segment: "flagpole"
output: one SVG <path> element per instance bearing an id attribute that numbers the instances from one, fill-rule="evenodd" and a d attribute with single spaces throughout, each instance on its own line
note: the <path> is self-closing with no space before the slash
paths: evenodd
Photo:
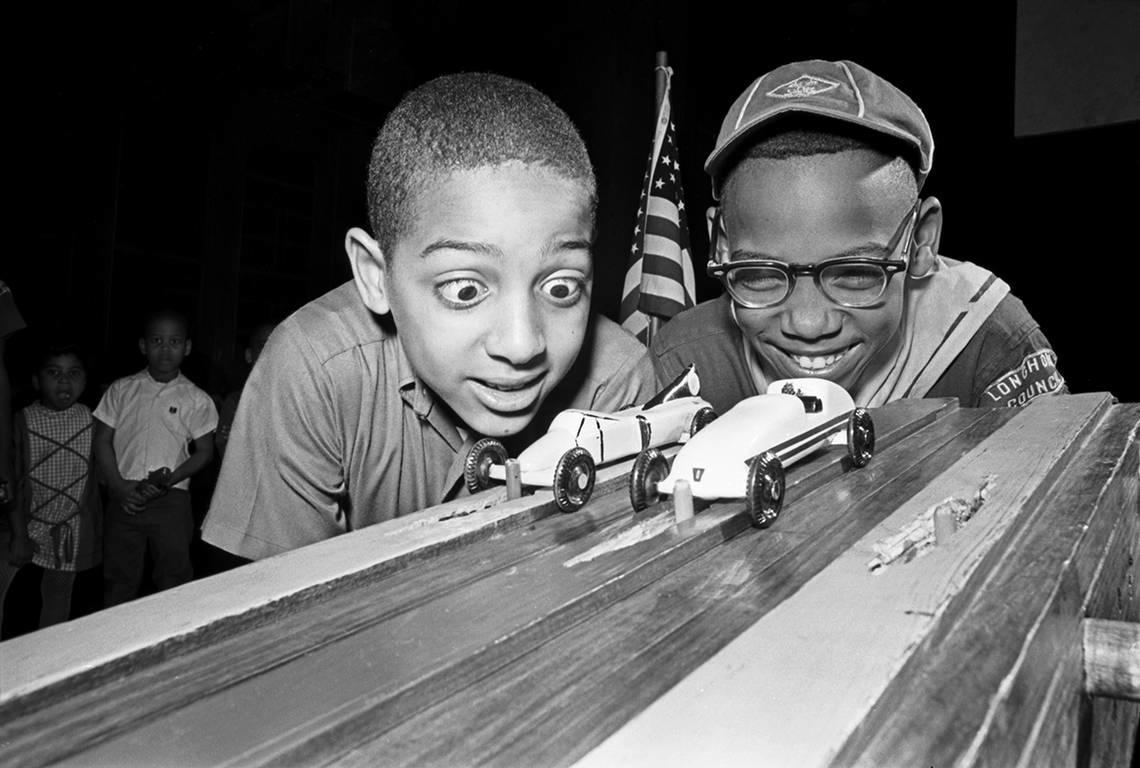
<path id="1" fill-rule="evenodd" d="M 668 64 L 667 51 L 656 51 L 655 56 L 655 95 L 654 116 L 659 114 L 666 94 L 667 82 L 666 68 Z M 657 315 L 647 315 L 648 327 L 646 333 L 646 345 L 650 343 L 659 327 L 660 319 Z"/>

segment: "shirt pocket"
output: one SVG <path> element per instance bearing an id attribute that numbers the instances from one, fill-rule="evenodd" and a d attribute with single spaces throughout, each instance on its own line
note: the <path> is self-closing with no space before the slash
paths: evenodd
<path id="1" fill-rule="evenodd" d="M 174 402 L 159 403 L 159 417 L 165 429 L 173 436 L 182 441 L 190 440 L 190 431 L 185 419 L 187 406 Z"/>

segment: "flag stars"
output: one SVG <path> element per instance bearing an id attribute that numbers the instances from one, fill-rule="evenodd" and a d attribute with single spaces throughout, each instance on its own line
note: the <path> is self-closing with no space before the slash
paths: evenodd
<path id="1" fill-rule="evenodd" d="M 664 182 L 662 179 L 658 179 L 655 183 L 655 187 L 659 189 L 663 187 L 664 186 Z"/>

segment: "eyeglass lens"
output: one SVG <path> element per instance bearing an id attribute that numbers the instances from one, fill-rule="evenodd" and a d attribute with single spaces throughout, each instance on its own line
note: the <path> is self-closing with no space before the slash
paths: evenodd
<path id="1" fill-rule="evenodd" d="M 841 264 L 825 265 L 819 271 L 819 286 L 829 299 L 845 306 L 865 306 L 876 302 L 884 291 L 888 280 L 888 273 L 881 267 L 870 264 Z M 730 270 L 726 276 L 732 293 L 742 303 L 758 307 L 773 306 L 785 300 L 791 292 L 792 285 L 788 272 L 779 268 L 764 266 L 748 266 Z"/>

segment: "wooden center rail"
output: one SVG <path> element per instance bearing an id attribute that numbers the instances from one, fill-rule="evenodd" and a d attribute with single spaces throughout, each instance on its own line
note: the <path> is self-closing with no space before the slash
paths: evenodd
<path id="1" fill-rule="evenodd" d="M 6 765 L 699 765 L 1125 765 L 1140 703 L 1085 694 L 1083 642 L 1132 624 L 1082 625 L 1084 619 L 1139 621 L 1138 406 L 1095 394 L 1040 399 L 1023 410 L 960 409 L 949 400 L 901 401 L 876 410 L 877 454 L 864 469 L 848 470 L 842 448 L 831 449 L 790 468 L 784 514 L 766 531 L 749 528 L 740 501 L 698 505 L 695 518 L 676 526 L 669 500 L 634 516 L 625 491 L 629 462 L 602 470 L 592 502 L 573 516 L 557 513 L 549 491 L 511 501 L 494 489 L 0 644 L 0 764 Z M 1112 681 L 1113 656 L 1096 656 L 1097 678 Z"/>

